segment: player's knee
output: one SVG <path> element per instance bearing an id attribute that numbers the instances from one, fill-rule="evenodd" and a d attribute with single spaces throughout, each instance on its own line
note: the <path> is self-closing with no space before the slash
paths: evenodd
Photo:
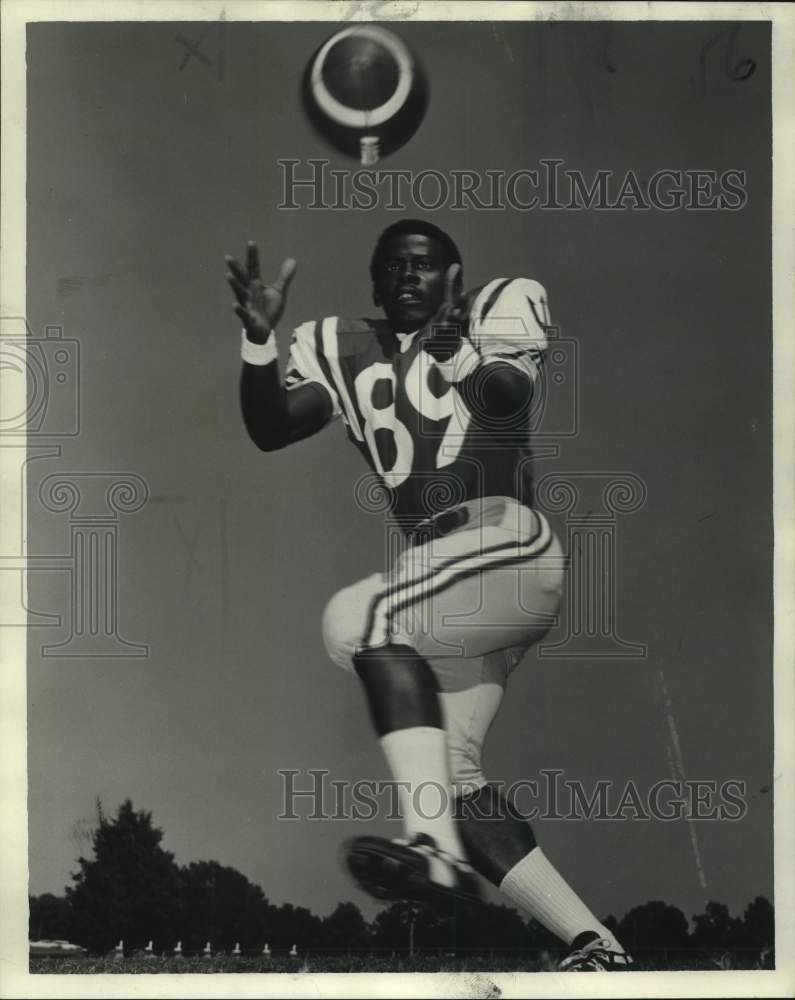
<path id="1" fill-rule="evenodd" d="M 328 655 L 335 664 L 348 671 L 354 671 L 353 657 L 360 645 L 364 625 L 363 621 L 362 602 L 357 585 L 352 585 L 337 592 L 328 602 L 322 615 L 322 631 L 323 641 Z"/>

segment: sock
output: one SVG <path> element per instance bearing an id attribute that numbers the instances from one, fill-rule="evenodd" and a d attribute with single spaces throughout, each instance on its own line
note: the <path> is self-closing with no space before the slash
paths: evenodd
<path id="1" fill-rule="evenodd" d="M 602 925 L 551 864 L 540 849 L 536 847 L 514 866 L 505 876 L 500 884 L 500 889 L 510 901 L 569 945 L 583 931 L 594 931 L 610 942 L 611 948 L 619 952 L 624 951 L 609 929 Z"/>
<path id="2" fill-rule="evenodd" d="M 407 783 L 408 787 L 398 786 L 398 798 L 406 832 L 409 837 L 420 832 L 431 835 L 441 849 L 462 860 L 467 857 L 453 818 L 453 799 L 450 788 L 447 740 L 445 730 L 426 726 L 418 726 L 390 732 L 379 738 L 394 780 Z"/>

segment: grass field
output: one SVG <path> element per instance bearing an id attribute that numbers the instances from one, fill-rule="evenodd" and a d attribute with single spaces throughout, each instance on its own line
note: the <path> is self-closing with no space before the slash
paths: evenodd
<path id="1" fill-rule="evenodd" d="M 548 971 L 554 968 L 554 960 L 545 954 L 484 954 L 440 955 L 436 953 L 409 955 L 328 955 L 310 953 L 300 957 L 276 956 L 271 958 L 223 955 L 206 958 L 202 956 L 173 957 L 77 958 L 31 958 L 29 971 L 34 974 L 68 974 L 255 973 L 336 972 L 341 973 L 382 972 L 467 972 Z M 702 952 L 693 952 L 636 957 L 638 971 L 673 970 L 716 970 L 721 968 L 716 956 L 711 957 Z M 753 968 L 753 963 L 746 964 L 736 959 L 727 968 Z"/>

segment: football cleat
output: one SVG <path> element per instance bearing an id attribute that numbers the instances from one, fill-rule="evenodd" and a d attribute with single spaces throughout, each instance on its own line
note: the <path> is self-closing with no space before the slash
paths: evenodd
<path id="1" fill-rule="evenodd" d="M 573 941 L 569 952 L 558 965 L 558 971 L 575 972 L 608 971 L 630 971 L 634 963 L 629 954 L 614 950 L 610 941 L 602 938 L 595 932 L 588 931 L 580 934 Z"/>
<path id="2" fill-rule="evenodd" d="M 453 900 L 481 901 L 475 872 L 466 862 L 451 855 L 439 848 L 433 838 L 426 834 L 417 834 L 410 840 L 396 840 L 367 836 L 355 838 L 346 845 L 346 865 L 352 876 L 367 893 L 380 900 L 409 900 L 421 902 Z"/>

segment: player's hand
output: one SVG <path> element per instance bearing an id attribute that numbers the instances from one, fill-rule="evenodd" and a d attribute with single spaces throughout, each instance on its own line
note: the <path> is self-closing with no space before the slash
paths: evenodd
<path id="1" fill-rule="evenodd" d="M 423 348 L 439 360 L 445 360 L 457 351 L 460 345 L 464 328 L 468 322 L 469 303 L 458 287 L 461 266 L 453 263 L 445 274 L 444 296 L 442 304 L 428 324 L 430 335 L 423 343 Z"/>
<path id="2" fill-rule="evenodd" d="M 278 276 L 272 284 L 266 284 L 261 280 L 258 249 L 256 243 L 248 242 L 246 249 L 246 264 L 244 268 L 232 255 L 226 255 L 227 279 L 237 300 L 233 308 L 243 324 L 248 338 L 255 343 L 264 343 L 281 318 L 285 306 L 287 293 L 296 270 L 296 261 L 291 258 L 284 259 Z"/>

